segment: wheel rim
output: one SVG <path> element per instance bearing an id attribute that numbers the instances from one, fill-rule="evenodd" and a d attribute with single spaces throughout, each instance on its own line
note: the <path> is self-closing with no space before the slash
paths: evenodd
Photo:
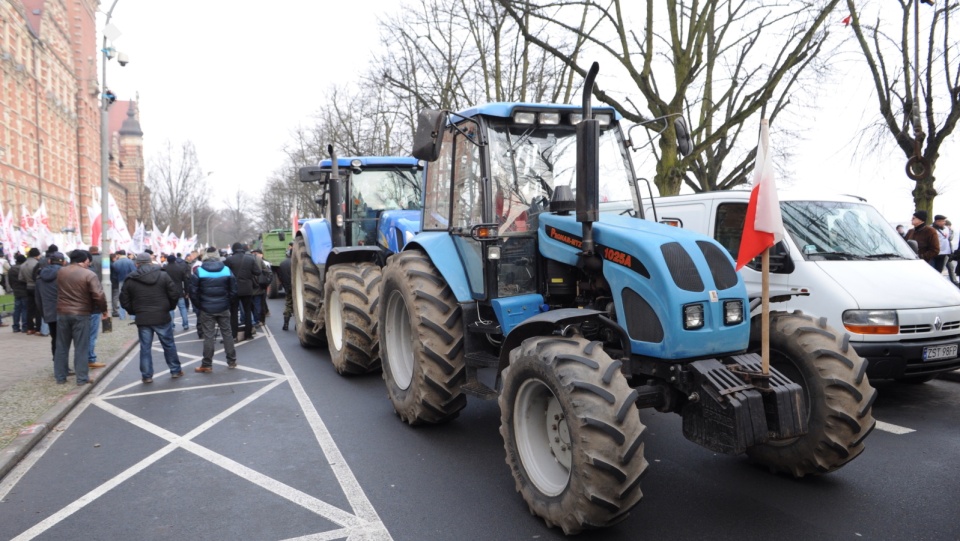
<path id="1" fill-rule="evenodd" d="M 560 494 L 568 484 L 572 453 L 568 426 L 559 401 L 549 387 L 539 379 L 529 379 L 522 384 L 516 396 L 513 421 L 517 448 L 526 474 L 537 489 L 547 496 L 555 496 Z"/>
<path id="2" fill-rule="evenodd" d="M 297 319 L 298 323 L 302 324 L 304 321 L 304 309 L 305 305 L 303 295 L 303 289 L 304 277 L 302 265 L 297 265 L 295 270 L 293 283 L 292 285 L 294 297 L 295 308 L 294 312 Z"/>
<path id="3" fill-rule="evenodd" d="M 405 301 L 401 292 L 395 290 L 390 293 L 387 303 L 383 345 L 385 349 L 387 364 L 396 385 L 402 390 L 406 390 L 412 382 L 414 362 L 413 358 L 412 331 Z"/>
<path id="4" fill-rule="evenodd" d="M 343 343 L 343 310 L 339 291 L 334 288 L 330 298 L 326 324 L 330 327 L 334 347 L 338 351 L 342 349 Z"/>

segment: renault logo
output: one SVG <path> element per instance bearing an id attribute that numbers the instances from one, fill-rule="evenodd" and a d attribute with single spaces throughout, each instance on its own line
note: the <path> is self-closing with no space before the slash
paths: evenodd
<path id="1" fill-rule="evenodd" d="M 940 331 L 942 328 L 942 322 L 939 316 L 938 315 L 935 319 L 934 324 L 936 331 Z"/>

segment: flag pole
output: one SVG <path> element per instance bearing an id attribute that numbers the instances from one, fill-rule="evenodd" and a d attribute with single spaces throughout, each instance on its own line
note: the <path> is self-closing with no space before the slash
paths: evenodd
<path id="1" fill-rule="evenodd" d="M 766 247 L 762 254 L 762 297 L 761 326 L 761 341 L 762 373 L 765 376 L 769 374 L 769 337 L 770 333 L 769 324 L 769 274 L 770 248 Z"/>

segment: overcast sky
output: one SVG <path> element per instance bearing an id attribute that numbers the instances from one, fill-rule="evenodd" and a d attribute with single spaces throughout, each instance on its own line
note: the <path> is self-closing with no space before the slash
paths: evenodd
<path id="1" fill-rule="evenodd" d="M 107 85 L 122 100 L 138 98 L 147 160 L 169 140 L 176 145 L 187 139 L 195 144 L 203 171 L 208 173 L 216 205 L 240 188 L 256 199 L 266 178 L 285 163 L 282 148 L 299 124 L 308 125 L 334 83 L 349 80 L 353 73 L 361 72 L 379 43 L 377 18 L 399 6 L 398 0 L 299 1 L 241 2 L 222 0 L 118 0 L 111 22 L 123 33 L 113 45 L 130 56 L 130 64 L 121 68 L 114 59 L 108 64 Z M 822 88 L 817 108 L 802 116 L 808 121 L 804 140 L 794 141 L 794 162 L 781 165 L 795 174 L 781 180 L 781 189 L 788 185 L 866 196 L 890 222 L 908 223 L 913 209 L 911 191 L 914 185 L 904 174 L 905 157 L 890 142 L 879 152 L 870 152 L 859 139 L 861 130 L 876 119 L 877 109 L 865 67 L 849 60 L 834 82 Z M 960 184 L 957 180 L 956 140 L 954 135 L 945 147 L 936 172 L 940 191 L 934 210 L 960 222 Z M 652 164 L 635 155 L 639 175 L 652 177 Z M 771 144 L 777 145 L 777 125 L 771 126 Z M 841 14 L 831 29 L 839 35 Z M 108 10 L 113 0 L 102 0 L 101 9 Z"/>

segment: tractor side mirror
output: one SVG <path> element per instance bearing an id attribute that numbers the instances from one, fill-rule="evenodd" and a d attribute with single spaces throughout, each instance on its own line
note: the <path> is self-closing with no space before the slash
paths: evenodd
<path id="1" fill-rule="evenodd" d="M 674 125 L 676 133 L 679 153 L 683 156 L 689 155 L 693 147 L 690 135 L 690 130 L 683 116 L 677 116 L 674 120 Z"/>
<path id="2" fill-rule="evenodd" d="M 285 233 L 284 231 L 280 231 L 279 233 L 278 231 L 278 240 L 281 241 L 281 242 L 286 240 Z"/>
<path id="3" fill-rule="evenodd" d="M 322 168 L 318 166 L 305 166 L 300 168 L 299 169 L 299 178 L 301 182 L 314 182 L 319 181 L 323 172 Z"/>
<path id="4" fill-rule="evenodd" d="M 418 124 L 414 139 L 413 146 L 412 155 L 419 160 L 430 162 L 436 161 L 439 157 L 442 140 L 442 133 L 447 115 L 443 111 L 430 109 L 424 109 L 419 113 L 418 120 Z"/>

